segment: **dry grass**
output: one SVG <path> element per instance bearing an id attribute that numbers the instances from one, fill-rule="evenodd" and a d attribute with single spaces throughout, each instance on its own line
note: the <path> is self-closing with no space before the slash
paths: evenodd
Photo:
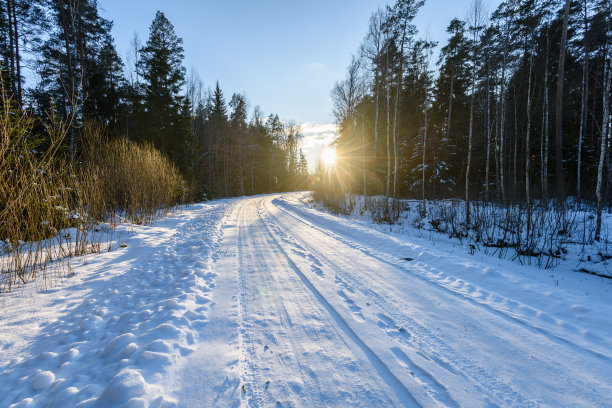
<path id="1" fill-rule="evenodd" d="M 51 123 L 46 126 L 47 138 L 38 142 L 34 130 L 34 117 L 11 108 L 10 101 L 5 98 L 0 115 L 0 292 L 28 282 L 38 275 L 47 280 L 53 278 L 46 273 L 49 262 L 100 250 L 98 224 L 108 222 L 112 226 L 117 218 L 140 224 L 149 222 L 184 200 L 185 182 L 174 165 L 150 145 L 137 144 L 124 139 L 109 140 L 100 124 L 90 123 L 82 127 L 83 153 L 77 162 L 70 162 L 62 152 L 63 141 L 68 132 L 70 124 L 68 120 L 59 120 L 52 115 Z M 64 273 L 66 269 L 57 266 L 54 270 Z"/>
<path id="2" fill-rule="evenodd" d="M 176 167 L 164 156 L 150 144 L 138 144 L 125 139 L 109 139 L 100 125 L 90 121 L 83 128 L 84 151 L 82 159 L 84 163 L 82 179 L 95 184 L 95 192 L 101 196 L 95 198 L 91 203 L 103 203 L 104 207 L 91 208 L 87 213 L 113 215 L 119 212 L 131 222 L 140 224 L 147 223 L 166 212 L 170 208 L 185 199 L 185 181 Z"/>

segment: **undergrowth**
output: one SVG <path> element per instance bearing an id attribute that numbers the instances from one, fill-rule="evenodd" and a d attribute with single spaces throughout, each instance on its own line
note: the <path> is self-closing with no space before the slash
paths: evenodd
<path id="1" fill-rule="evenodd" d="M 465 220 L 465 203 L 461 200 L 445 200 L 427 201 L 425 208 L 422 201 L 389 199 L 383 196 L 357 196 L 353 194 L 326 194 L 320 191 L 315 191 L 312 198 L 320 202 L 331 212 L 347 215 L 354 214 L 365 215 L 377 223 L 400 224 L 418 229 L 433 231 L 458 240 L 469 249 L 470 254 L 477 251 L 502 258 L 508 258 L 522 264 L 530 264 L 545 269 L 556 265 L 566 256 L 568 246 L 579 249 L 581 261 L 591 261 L 594 255 L 603 260 L 608 256 L 607 239 L 595 243 L 595 207 L 584 204 L 580 206 L 568 201 L 532 202 L 530 206 L 531 228 L 527 228 L 528 210 L 525 203 L 508 204 L 504 205 L 492 202 L 472 202 L 469 225 Z M 393 208 L 399 208 L 397 212 L 389 210 Z M 397 214 L 394 218 L 388 215 Z"/>
<path id="2" fill-rule="evenodd" d="M 8 98 L 4 98 L 0 114 L 0 291 L 11 290 L 15 285 L 24 284 L 39 276 L 45 281 L 52 278 L 47 273 L 49 263 L 90 252 L 100 252 L 101 222 L 112 228 L 118 220 L 141 224 L 149 222 L 185 199 L 185 181 L 175 166 L 151 145 L 135 143 L 126 139 L 112 139 L 107 136 L 102 125 L 94 122 L 87 123 L 79 129 L 82 142 L 82 154 L 75 160 L 69 160 L 64 141 L 71 127 L 71 119 L 60 119 L 52 114 L 43 138 L 35 133 L 35 117 L 27 113 L 16 110 Z M 65 269 L 58 265 L 52 269 L 61 274 Z"/>

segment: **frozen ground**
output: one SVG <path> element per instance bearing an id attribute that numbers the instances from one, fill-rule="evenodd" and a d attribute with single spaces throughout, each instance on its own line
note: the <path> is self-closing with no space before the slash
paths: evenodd
<path id="1" fill-rule="evenodd" d="M 0 297 L 0 406 L 68 407 L 73 406 L 185 406 L 190 407 L 235 406 L 320 407 L 445 406 L 487 407 L 492 406 L 612 406 L 612 280 L 575 272 L 563 265 L 554 270 L 541 270 L 478 254 L 472 255 L 452 242 L 383 232 L 367 223 L 329 215 L 308 206 L 306 192 L 226 200 L 193 206 L 148 227 L 136 227 L 124 247 L 72 263 L 73 274 L 49 289 L 35 283 Z"/>

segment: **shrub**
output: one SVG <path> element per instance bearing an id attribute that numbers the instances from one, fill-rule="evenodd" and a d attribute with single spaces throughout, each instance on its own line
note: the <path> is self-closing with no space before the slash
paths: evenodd
<path id="1" fill-rule="evenodd" d="M 139 144 L 123 138 L 117 139 L 109 139 L 102 126 L 95 122 L 89 122 L 84 125 L 82 135 L 84 142 L 82 162 L 84 162 L 81 179 L 95 186 L 104 205 L 88 209 L 90 214 L 102 214 L 109 216 L 121 211 L 129 221 L 140 224 L 149 222 L 172 207 L 183 202 L 186 194 L 186 183 L 177 168 L 151 144 Z M 95 203 L 96 199 L 90 201 Z"/>
<path id="2" fill-rule="evenodd" d="M 69 120 L 58 120 L 52 113 L 51 123 L 46 126 L 47 138 L 37 138 L 33 131 L 35 120 L 31 115 L 13 109 L 9 100 L 4 97 L 0 119 L 0 289 L 10 290 L 15 284 L 26 283 L 41 272 L 44 280 L 52 277 L 45 274 L 49 261 L 100 250 L 96 228 L 99 222 L 113 222 L 118 212 L 129 222 L 147 223 L 183 201 L 185 193 L 185 182 L 176 167 L 151 145 L 134 143 L 125 139 L 109 139 L 100 123 L 87 123 L 82 127 L 83 153 L 77 162 L 69 161 L 62 152 L 63 141 L 70 127 Z M 60 273 L 63 268 L 53 268 Z"/>

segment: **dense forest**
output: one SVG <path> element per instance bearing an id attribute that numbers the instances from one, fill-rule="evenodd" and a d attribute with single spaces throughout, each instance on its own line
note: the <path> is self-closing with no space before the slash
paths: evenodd
<path id="1" fill-rule="evenodd" d="M 300 128 L 289 121 L 283 121 L 274 113 L 266 117 L 257 105 L 249 116 L 249 102 L 244 94 L 234 93 L 227 103 L 219 83 L 206 90 L 194 70 L 189 76 L 183 66 L 184 52 L 181 39 L 176 35 L 173 25 L 161 11 L 155 15 L 144 44 L 135 34 L 127 61 L 122 61 L 117 52 L 111 33 L 112 22 L 102 17 L 96 0 L 0 0 L 0 52 L 5 106 L 10 99 L 10 109 L 16 114 L 28 113 L 36 120 L 31 138 L 32 149 L 50 144 L 48 124 L 68 117 L 69 127 L 60 150 L 69 160 L 78 160 L 89 142 L 83 125 L 91 121 L 101 124 L 110 138 L 125 138 L 140 143 L 151 143 L 176 165 L 186 180 L 188 196 L 192 199 L 222 197 L 292 189 L 302 186 L 306 179 L 307 167 L 305 157 L 299 149 Z"/>
<path id="2" fill-rule="evenodd" d="M 373 12 L 361 47 L 348 66 L 346 78 L 336 83 L 332 93 L 340 134 L 337 145 L 339 159 L 333 186 L 341 191 L 369 195 L 386 194 L 388 203 L 404 197 L 422 199 L 459 198 L 464 200 L 466 225 L 470 225 L 470 202 L 493 202 L 503 205 L 519 204 L 531 208 L 534 203 L 564 202 L 569 196 L 580 202 L 598 203 L 599 215 L 612 196 L 612 157 L 609 150 L 611 133 L 610 90 L 612 79 L 612 2 L 608 0 L 506 0 L 489 14 L 481 0 L 471 1 L 464 19 L 456 18 L 447 23 L 448 42 L 441 45 L 438 61 L 431 61 L 436 43 L 420 36 L 413 21 L 424 0 L 398 0 L 392 5 Z M 388 218 L 392 220 L 399 210 L 390 205 Z"/>

